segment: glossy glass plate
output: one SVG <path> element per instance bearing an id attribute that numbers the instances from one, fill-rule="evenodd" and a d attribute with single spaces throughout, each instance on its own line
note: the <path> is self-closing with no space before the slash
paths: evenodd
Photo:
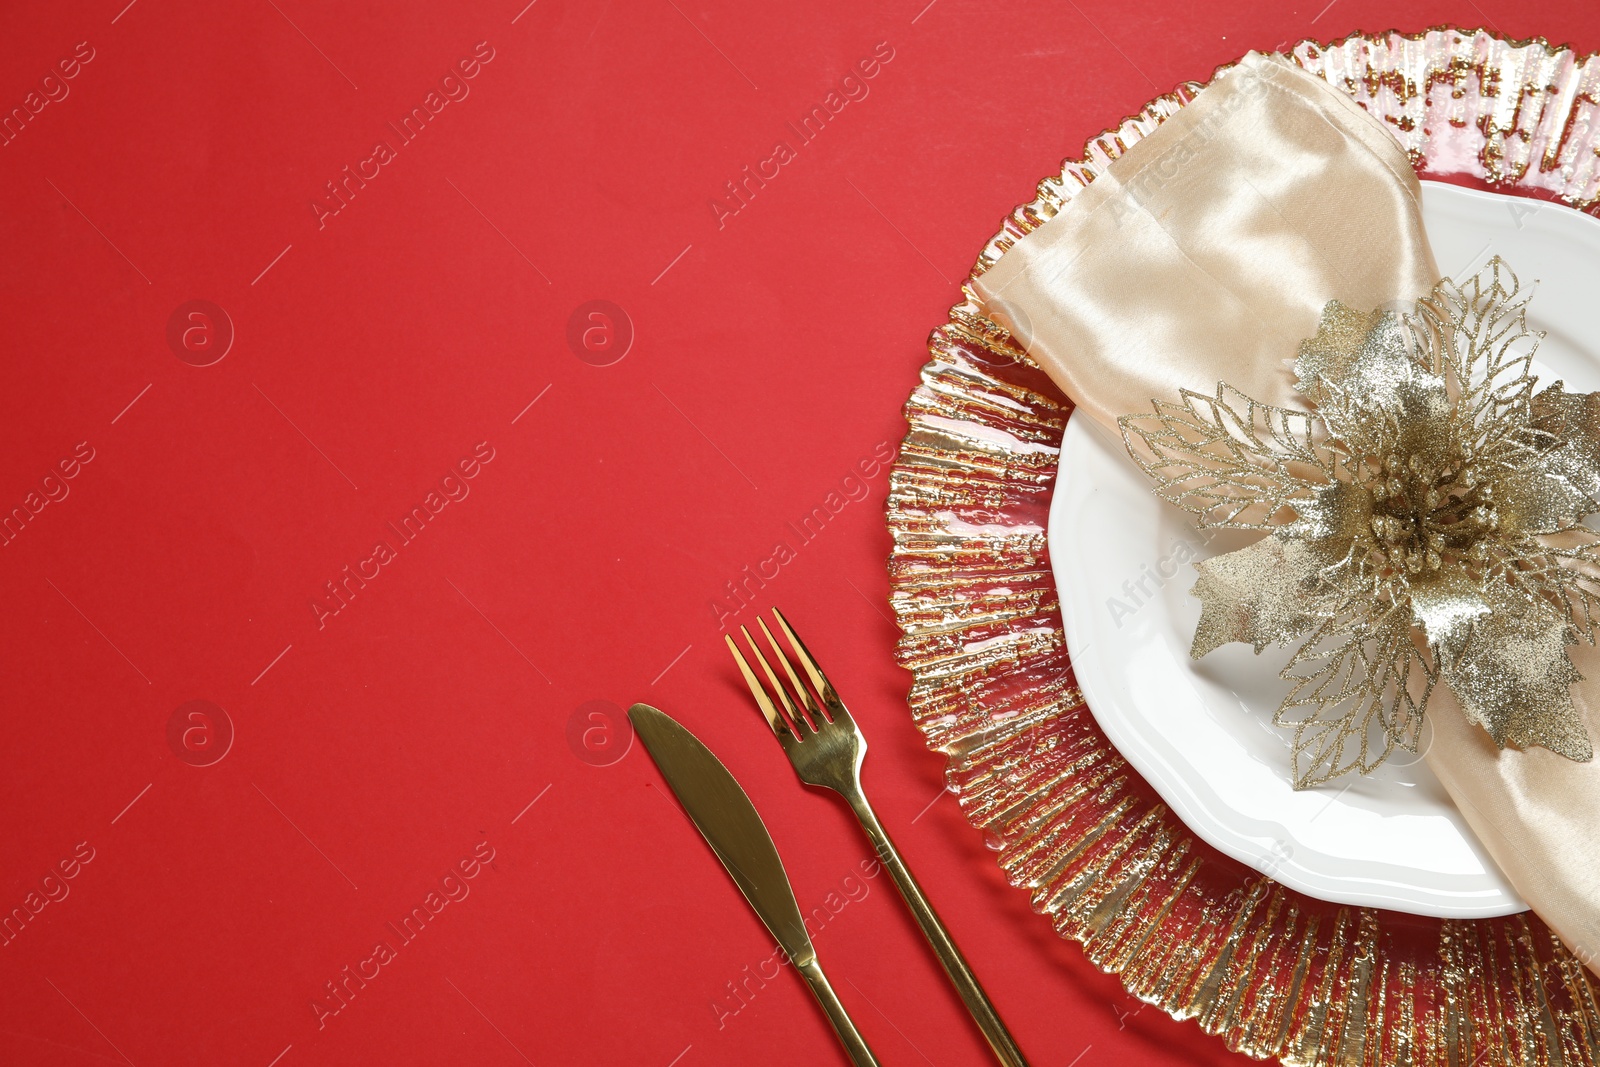
<path id="1" fill-rule="evenodd" d="M 1073 939 L 1134 996 L 1220 1036 L 1232 1049 L 1301 1065 L 1594 1065 L 1600 1058 L 1600 981 L 1530 913 L 1483 919 L 1441 919 L 1322 901 L 1273 880 L 1278 860 L 1252 867 L 1222 854 L 1189 829 L 1108 740 L 1082 700 L 1066 643 L 1045 531 L 1070 404 L 992 321 L 969 290 L 929 341 L 932 359 L 905 408 L 910 427 L 893 472 L 889 504 L 891 601 L 903 634 L 897 655 L 914 677 L 908 701 L 928 745 L 947 755 L 950 784 L 969 820 L 984 832 L 1004 871 L 1061 936 Z M 1540 42 L 1510 42 L 1488 32 L 1444 30 L 1297 44 L 1291 58 L 1342 89 L 1392 127 L 1423 175 L 1451 176 L 1524 197 L 1557 199 L 1592 214 L 1600 191 L 1600 61 Z M 977 258 L 974 277 L 1203 87 L 1190 82 L 1094 140 L 1011 215 Z"/>

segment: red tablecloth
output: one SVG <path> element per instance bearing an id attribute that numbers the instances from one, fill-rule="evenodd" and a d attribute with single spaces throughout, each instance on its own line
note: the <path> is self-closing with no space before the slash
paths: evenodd
<path id="1" fill-rule="evenodd" d="M 0 38 L 0 174 L 5 365 L 0 400 L 0 602 L 4 607 L 0 886 L 0 1062 L 8 1064 L 626 1064 L 653 1067 L 842 1061 L 824 1022 L 793 975 L 762 979 L 772 945 L 616 718 L 631 701 L 653 701 L 697 731 L 739 776 L 769 822 L 805 909 L 824 908 L 818 950 L 884 1063 L 984 1064 L 985 1050 L 885 878 L 860 875 L 868 849 L 841 805 L 801 788 L 740 691 L 720 638 L 758 605 L 782 604 L 823 658 L 869 736 L 868 791 L 1035 1064 L 1235 1063 L 1218 1041 L 1139 1006 L 1031 913 L 942 789 L 942 764 L 909 725 L 885 597 L 884 475 L 929 333 L 996 222 L 1091 134 L 1244 51 L 1351 32 L 1455 23 L 1600 49 L 1600 15 L 1590 3 L 1435 2 L 978 5 L 962 0 L 776 7 L 681 0 L 326 7 L 295 0 L 109 3 L 13 5 Z"/>

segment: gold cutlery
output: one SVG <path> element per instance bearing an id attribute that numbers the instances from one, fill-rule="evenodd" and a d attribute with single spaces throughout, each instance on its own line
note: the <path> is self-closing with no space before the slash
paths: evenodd
<path id="1" fill-rule="evenodd" d="M 802 782 L 812 786 L 834 790 L 848 802 L 947 974 L 1001 1064 L 1011 1067 L 1027 1067 L 1027 1062 L 970 967 L 896 849 L 865 796 L 859 775 L 868 743 L 817 662 L 777 608 L 771 612 L 811 685 L 804 683 L 762 619 L 756 620 L 789 684 L 781 680 L 745 627 L 740 629 L 766 680 L 764 686 L 730 634 L 724 637 L 755 701 Z"/>
<path id="2" fill-rule="evenodd" d="M 877 1061 L 821 969 L 783 865 L 769 834 L 746 793 L 716 756 L 686 728 L 658 709 L 641 703 L 633 706 L 627 713 L 639 737 L 687 814 L 812 991 L 855 1067 L 877 1067 Z"/>

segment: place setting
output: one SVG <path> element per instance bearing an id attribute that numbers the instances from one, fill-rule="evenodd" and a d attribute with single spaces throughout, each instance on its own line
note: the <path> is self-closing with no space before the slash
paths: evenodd
<path id="1" fill-rule="evenodd" d="M 1047 179 L 981 252 L 904 408 L 909 429 L 890 475 L 888 577 L 912 722 L 945 761 L 949 785 L 972 827 L 972 864 L 995 861 L 1036 912 L 1039 938 L 1066 937 L 1137 999 L 1216 1035 L 1233 1051 L 1294 1064 L 1591 1064 L 1600 1059 L 1600 653 L 1600 354 L 1592 294 L 1600 291 L 1600 159 L 1594 142 L 1600 63 L 1565 48 L 1448 28 L 1254 51 L 1113 125 Z M 862 789 L 866 738 L 794 625 L 776 608 L 727 642 L 725 663 L 802 782 L 847 804 L 998 1063 L 1057 1062 L 1065 1049 L 1022 1049 L 935 907 L 941 893 L 913 877 Z M 628 714 L 650 757 L 857 1064 L 879 1063 L 819 961 L 775 844 L 735 777 L 667 708 L 638 704 Z M 800 622 L 826 650 L 826 620 Z"/>

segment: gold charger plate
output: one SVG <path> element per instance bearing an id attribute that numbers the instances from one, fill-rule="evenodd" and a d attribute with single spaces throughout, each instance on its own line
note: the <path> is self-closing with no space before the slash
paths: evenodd
<path id="1" fill-rule="evenodd" d="M 1235 1051 L 1298 1065 L 1455 1067 L 1593 1065 L 1600 1061 L 1600 980 L 1532 914 L 1481 920 L 1443 920 L 1327 903 L 1293 891 L 1215 851 L 1191 833 L 1105 739 L 1074 685 L 1044 531 L 1070 404 L 964 287 L 964 299 L 930 338 L 931 359 L 905 409 L 910 428 L 892 472 L 887 519 L 894 545 L 889 564 L 892 605 L 902 632 L 896 656 L 914 675 L 909 704 L 928 745 L 947 755 L 949 780 L 968 820 L 985 833 L 1010 881 L 1030 894 L 1034 908 L 1136 997 L 1219 1036 Z M 1391 126 L 1419 173 L 1561 202 L 1600 215 L 1600 59 L 1542 41 L 1510 41 L 1490 32 L 1438 29 L 1419 34 L 1356 35 L 1330 45 L 1302 41 L 1289 54 Z M 1015 241 L 1056 213 L 1114 159 L 1193 98 L 1204 84 L 1187 83 L 1093 140 L 1010 216 L 979 256 L 970 277 L 981 275 Z"/>

